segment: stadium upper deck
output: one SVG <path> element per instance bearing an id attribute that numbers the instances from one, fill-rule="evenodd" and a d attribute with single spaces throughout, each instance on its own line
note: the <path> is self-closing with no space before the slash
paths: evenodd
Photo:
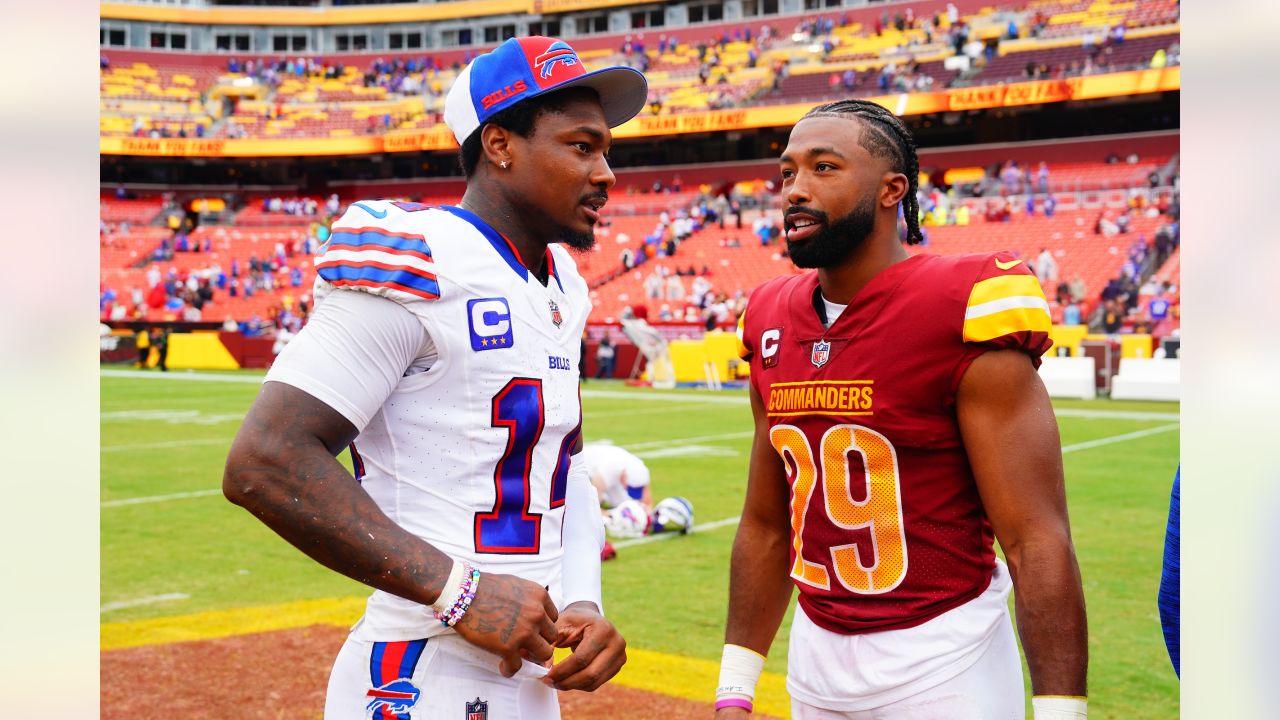
<path id="1" fill-rule="evenodd" d="M 780 15 L 745 21 L 573 37 L 587 65 L 627 63 L 644 69 L 652 85 L 648 117 L 805 102 L 852 95 L 936 94 L 954 87 L 984 87 L 1018 80 L 1059 81 L 1145 68 L 1162 68 L 1178 64 L 1177 3 L 1173 0 L 1012 3 L 995 8 L 964 0 L 957 4 L 928 2 L 879 6 L 804 15 Z M 388 136 L 386 143 L 318 146 L 299 154 L 340 154 L 402 149 L 442 149 L 453 144 L 440 123 L 443 97 L 461 63 L 490 43 L 467 48 L 391 49 L 378 52 L 310 54 L 297 53 L 245 54 L 103 49 L 101 128 L 103 137 L 257 139 L 338 139 Z M 1072 86 L 1041 87 L 1024 101 L 986 101 L 973 93 L 904 105 L 901 113 L 1087 97 Z M 795 113 L 782 112 L 775 117 L 736 120 L 743 128 L 789 124 Z M 149 154 L 147 146 L 103 142 L 104 153 Z M 1123 82 L 1106 89 L 1094 88 L 1094 96 L 1142 91 L 1141 84 Z M 505 25 L 503 35 L 545 29 L 541 20 Z M 635 122 L 646 135 L 671 134 L 660 122 L 646 129 L 643 118 Z M 1147 91 L 1177 88 L 1177 77 L 1162 79 Z M 204 154 L 199 147 L 183 154 Z"/>

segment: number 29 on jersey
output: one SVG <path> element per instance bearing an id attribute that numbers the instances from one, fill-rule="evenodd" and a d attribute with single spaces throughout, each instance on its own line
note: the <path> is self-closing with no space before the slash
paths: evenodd
<path id="1" fill-rule="evenodd" d="M 805 526 L 812 513 L 823 513 L 838 530 L 847 531 L 848 543 L 830 545 L 831 564 L 842 587 L 857 594 L 881 594 L 896 588 L 906 576 L 908 561 L 901 503 L 900 477 L 896 452 L 889 440 L 872 429 L 852 424 L 831 426 L 823 435 L 816 457 L 808 437 L 796 426 L 781 423 L 770 430 L 771 444 L 783 459 L 791 489 L 790 519 L 795 559 L 790 573 L 796 581 L 825 590 L 831 589 L 831 577 L 825 565 L 804 558 Z M 850 455 L 859 454 L 864 477 L 857 482 L 851 476 Z M 813 495 L 820 484 L 822 498 L 813 503 Z"/>

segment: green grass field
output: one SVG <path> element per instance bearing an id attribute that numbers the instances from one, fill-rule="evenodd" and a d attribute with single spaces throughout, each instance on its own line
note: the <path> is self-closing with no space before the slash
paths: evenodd
<path id="1" fill-rule="evenodd" d="M 311 599 L 367 595 L 366 588 L 317 566 L 240 509 L 225 502 L 219 490 L 224 457 L 261 376 L 247 372 L 232 381 L 193 381 L 190 373 L 143 378 L 104 376 L 101 381 L 101 620 L 114 622 Z M 1165 653 L 1155 604 L 1169 492 L 1179 453 L 1176 404 L 1060 401 L 1058 407 L 1074 536 L 1083 572 L 1090 624 L 1090 717 L 1164 720 L 1178 716 L 1178 684 Z M 611 383 L 590 382 L 583 390 L 586 439 L 609 439 L 641 455 L 651 467 L 655 498 L 678 493 L 693 501 L 699 524 L 735 518 L 741 509 L 751 420 L 744 392 L 668 391 L 657 396 Z M 686 537 L 621 548 L 619 558 L 604 565 L 604 590 L 607 610 L 632 647 L 717 660 L 722 641 L 732 523 Z M 786 672 L 786 623 L 766 665 L 769 671 Z M 172 596 L 166 601 L 129 604 L 158 596 Z"/>

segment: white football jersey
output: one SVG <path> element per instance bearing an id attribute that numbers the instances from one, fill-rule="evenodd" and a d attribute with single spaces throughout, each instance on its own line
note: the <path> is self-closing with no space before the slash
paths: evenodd
<path id="1" fill-rule="evenodd" d="M 545 287 L 522 265 L 512 245 L 484 221 L 463 209 L 381 201 L 355 202 L 336 223 L 317 263 L 316 303 L 337 288 L 359 289 L 400 302 L 424 325 L 436 351 L 428 369 L 410 368 L 355 440 L 356 471 L 363 486 L 389 518 L 446 553 L 472 562 L 483 572 L 511 573 L 548 587 L 558 605 L 562 553 L 561 528 L 571 451 L 580 433 L 579 365 L 580 341 L 590 308 L 587 286 L 568 253 L 556 244 L 548 248 L 549 281 Z M 361 629 L 380 640 L 422 638 L 444 631 L 429 608 L 377 590 L 370 599 Z"/>

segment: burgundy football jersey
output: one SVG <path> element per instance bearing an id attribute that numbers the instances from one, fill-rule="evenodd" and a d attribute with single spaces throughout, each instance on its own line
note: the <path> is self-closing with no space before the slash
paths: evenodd
<path id="1" fill-rule="evenodd" d="M 955 411 L 956 389 L 973 359 L 993 348 L 1025 351 L 1036 367 L 1051 344 L 1049 310 L 1039 282 L 1018 259 L 1004 253 L 959 256 L 916 255 L 879 273 L 851 302 L 830 328 L 823 328 L 816 271 L 778 278 L 761 285 L 752 295 L 740 327 L 745 356 L 751 363 L 751 381 L 765 403 L 772 444 L 784 461 L 790 490 L 792 576 L 807 616 L 824 629 L 847 634 L 916 626 L 979 595 L 988 586 L 994 567 L 993 532 L 983 509 L 961 437 Z"/>

